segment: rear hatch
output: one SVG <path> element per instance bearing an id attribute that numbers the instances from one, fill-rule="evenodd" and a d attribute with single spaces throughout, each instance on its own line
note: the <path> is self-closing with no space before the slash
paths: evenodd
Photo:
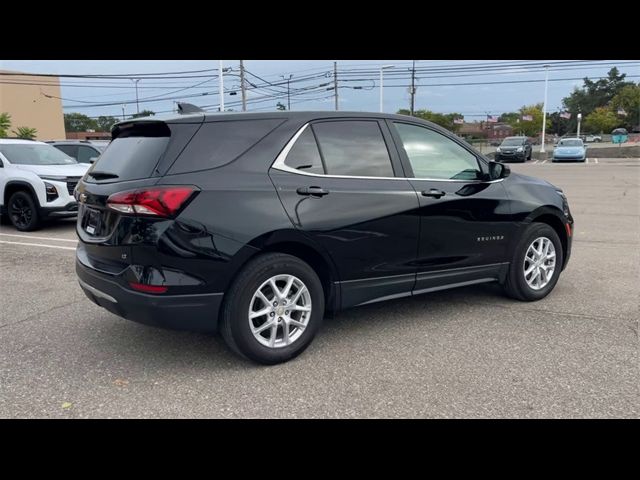
<path id="1" fill-rule="evenodd" d="M 173 163 L 201 126 L 204 116 L 196 114 L 173 120 L 140 119 L 117 124 L 112 133 L 113 140 L 78 184 L 75 195 L 79 203 L 77 222 L 77 233 L 81 241 L 77 251 L 78 260 L 90 268 L 113 275 L 119 274 L 133 262 L 132 246 L 139 242 L 143 232 L 139 231 L 142 226 L 135 215 L 108 207 L 106 200 L 122 192 L 137 191 L 155 185 Z"/>

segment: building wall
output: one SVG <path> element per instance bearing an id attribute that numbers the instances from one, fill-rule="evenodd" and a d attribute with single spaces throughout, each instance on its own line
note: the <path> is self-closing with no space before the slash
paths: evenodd
<path id="1" fill-rule="evenodd" d="M 50 77 L 14 75 L 1 75 L 0 80 L 0 112 L 8 112 L 11 116 L 11 131 L 22 126 L 37 128 L 37 140 L 50 140 L 65 139 L 65 133 L 63 111 L 62 107 L 59 77 Z M 9 82 L 29 83 L 38 85 L 13 84 Z M 10 131 L 9 136 L 15 136 Z M 49 99 L 46 95 L 54 97 Z"/>

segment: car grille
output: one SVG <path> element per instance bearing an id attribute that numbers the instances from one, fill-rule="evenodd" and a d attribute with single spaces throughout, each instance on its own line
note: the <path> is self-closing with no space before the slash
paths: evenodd
<path id="1" fill-rule="evenodd" d="M 75 187 L 78 183 L 80 178 L 68 178 L 66 183 L 68 192 L 71 196 L 73 196 Z"/>

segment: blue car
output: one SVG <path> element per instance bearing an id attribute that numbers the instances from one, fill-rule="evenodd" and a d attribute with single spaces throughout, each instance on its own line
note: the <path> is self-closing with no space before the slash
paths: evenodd
<path id="1" fill-rule="evenodd" d="M 586 147 L 580 138 L 566 138 L 559 141 L 554 150 L 552 162 L 562 161 L 586 161 Z"/>

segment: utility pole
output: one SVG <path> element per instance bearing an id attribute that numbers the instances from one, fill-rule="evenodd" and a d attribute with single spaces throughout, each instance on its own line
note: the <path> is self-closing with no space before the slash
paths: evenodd
<path id="1" fill-rule="evenodd" d="M 224 112 L 224 92 L 223 71 L 223 61 L 219 59 L 219 101 L 220 105 L 219 106 L 219 110 L 220 112 Z"/>
<path id="2" fill-rule="evenodd" d="M 139 113 L 139 106 L 138 89 L 138 81 L 139 83 L 140 79 L 131 79 L 135 84 L 136 99 L 137 113 Z"/>
<path id="3" fill-rule="evenodd" d="M 124 122 L 125 118 L 125 106 L 123 103 L 122 108 L 122 119 Z"/>
<path id="4" fill-rule="evenodd" d="M 241 85 L 242 105 L 242 111 L 246 111 L 246 89 L 245 84 L 244 67 L 243 60 L 240 60 L 240 81 Z"/>
<path id="5" fill-rule="evenodd" d="M 338 111 L 339 109 L 338 85 L 337 76 L 337 62 L 334 62 L 334 92 L 335 106 L 335 110 Z"/>
<path id="6" fill-rule="evenodd" d="M 416 90 L 415 85 L 415 60 L 413 60 L 412 68 L 411 87 L 410 94 L 411 98 L 410 105 L 410 115 L 412 116 L 414 115 L 415 99 L 415 94 Z"/>
<path id="7" fill-rule="evenodd" d="M 293 74 L 289 74 L 289 76 L 287 77 L 283 75 L 279 75 L 282 76 L 280 77 L 287 81 L 287 99 L 288 103 L 287 110 L 291 111 L 290 94 L 290 81 L 293 76 Z"/>
<path id="8" fill-rule="evenodd" d="M 546 120 L 547 101 L 548 83 L 548 73 L 549 65 L 545 65 L 545 84 L 544 93 L 543 114 L 543 118 L 541 138 L 541 146 L 540 153 L 545 153 L 545 142 Z"/>

